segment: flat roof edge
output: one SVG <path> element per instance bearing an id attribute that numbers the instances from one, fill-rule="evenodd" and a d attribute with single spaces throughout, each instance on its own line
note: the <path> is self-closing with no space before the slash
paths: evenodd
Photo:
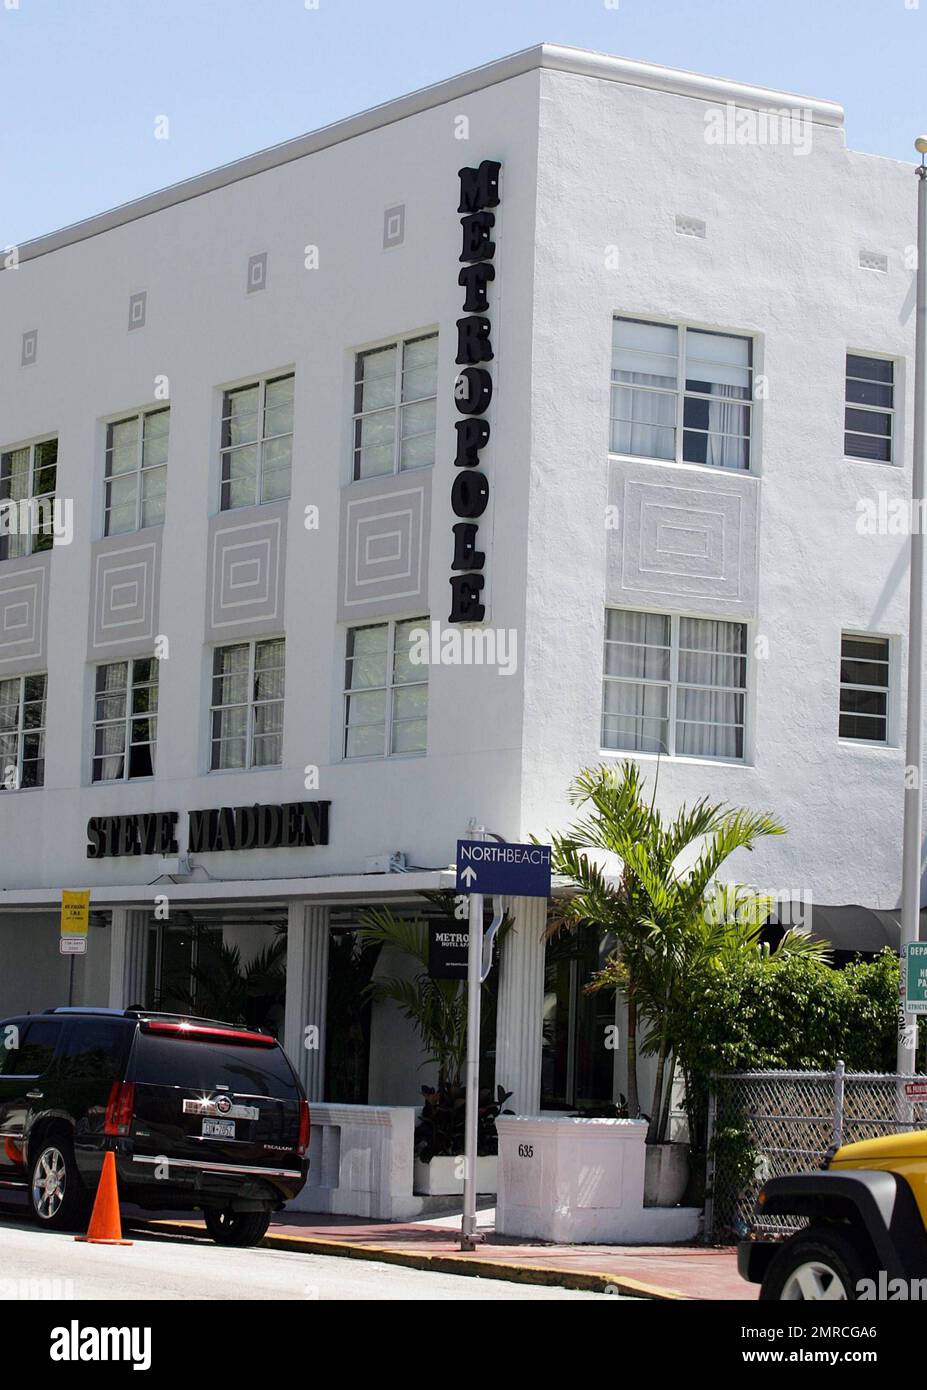
<path id="1" fill-rule="evenodd" d="M 17 249 L 20 264 L 52 252 L 362 135 L 537 69 L 547 69 L 626 84 L 707 101 L 723 102 L 763 110 L 802 112 L 821 125 L 843 126 L 843 108 L 837 103 L 566 46 L 543 43 L 470 70 L 200 174 L 22 244 Z"/>

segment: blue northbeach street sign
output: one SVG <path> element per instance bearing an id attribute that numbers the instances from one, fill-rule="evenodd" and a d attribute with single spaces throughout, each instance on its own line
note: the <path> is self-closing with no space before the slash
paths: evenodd
<path id="1" fill-rule="evenodd" d="M 499 843 L 488 841 L 461 840 L 457 842 L 456 889 L 461 893 L 503 894 L 515 896 L 549 897 L 551 882 L 551 847 L 546 845 Z"/>

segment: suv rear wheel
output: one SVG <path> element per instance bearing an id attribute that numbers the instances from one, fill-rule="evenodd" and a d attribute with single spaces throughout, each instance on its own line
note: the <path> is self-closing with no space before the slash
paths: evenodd
<path id="1" fill-rule="evenodd" d="M 30 1206 L 35 1219 L 44 1229 L 67 1230 L 79 1226 L 86 1209 L 86 1195 L 77 1172 L 71 1139 L 57 1136 L 41 1141 L 31 1166 L 30 1185 Z"/>
<path id="2" fill-rule="evenodd" d="M 824 1225 L 810 1228 L 788 1242 L 771 1262 L 761 1287 L 760 1299 L 766 1301 L 857 1301 L 859 1282 L 870 1276 L 870 1263 L 864 1245 L 852 1232 Z"/>
<path id="3" fill-rule="evenodd" d="M 270 1212 L 238 1212 L 227 1209 L 223 1210 L 207 1208 L 204 1213 L 207 1230 L 214 1241 L 221 1246 L 244 1247 L 257 1245 L 263 1238 L 268 1228 L 270 1220 Z"/>

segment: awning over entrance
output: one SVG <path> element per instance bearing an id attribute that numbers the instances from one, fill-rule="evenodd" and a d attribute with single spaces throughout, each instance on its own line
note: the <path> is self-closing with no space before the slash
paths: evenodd
<path id="1" fill-rule="evenodd" d="M 780 901 L 775 912 L 768 918 L 767 929 L 771 928 L 770 939 L 776 942 L 781 934 L 775 927 L 787 928 L 791 926 L 811 933 L 815 937 L 829 942 L 835 952 L 874 954 L 888 948 L 898 951 L 901 939 L 901 909 L 873 909 L 858 904 L 840 905 L 808 904 L 798 901 Z M 921 908 L 921 935 L 924 939 L 927 926 L 927 909 Z"/>

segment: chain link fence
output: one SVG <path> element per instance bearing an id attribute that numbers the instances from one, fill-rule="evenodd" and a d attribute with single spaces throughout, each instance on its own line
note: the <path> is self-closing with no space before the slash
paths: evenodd
<path id="1" fill-rule="evenodd" d="M 709 1106 L 705 1239 L 712 1244 L 739 1239 L 751 1228 L 782 1234 L 802 1224 L 798 1218 L 755 1216 L 754 1209 L 759 1188 L 768 1178 L 785 1173 L 818 1169 L 829 1147 L 927 1126 L 927 1076 L 904 1077 L 893 1074 L 847 1073 L 841 1061 L 834 1072 L 755 1072 L 715 1076 Z"/>

